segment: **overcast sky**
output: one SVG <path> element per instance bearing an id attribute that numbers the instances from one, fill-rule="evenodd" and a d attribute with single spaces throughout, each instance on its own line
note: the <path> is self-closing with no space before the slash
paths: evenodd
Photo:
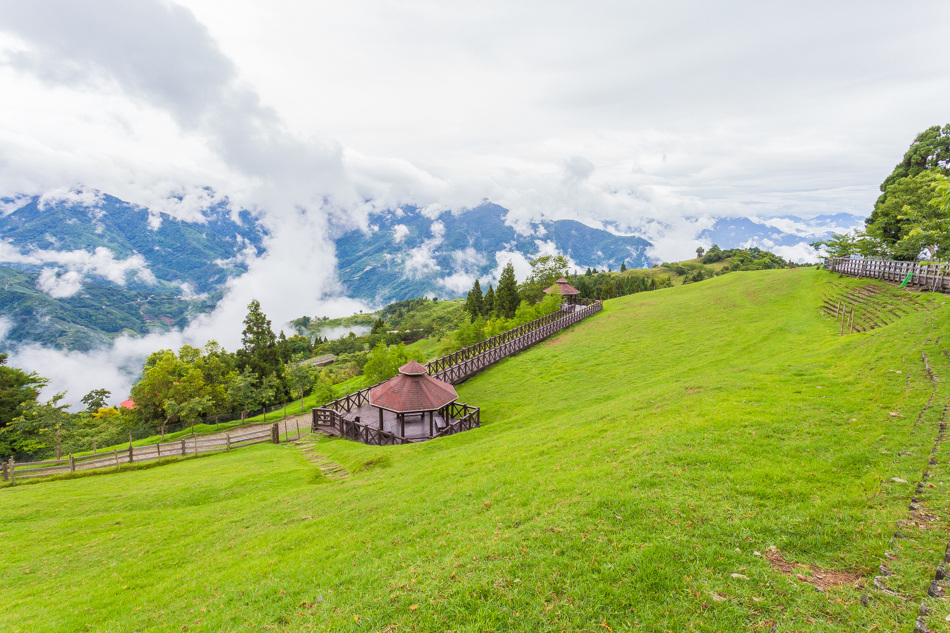
<path id="1" fill-rule="evenodd" d="M 489 199 L 512 210 L 512 218 L 571 218 L 634 227 L 647 217 L 675 224 L 684 216 L 869 213 L 880 184 L 917 134 L 929 126 L 950 122 L 950 60 L 945 47 L 950 2 L 924 2 L 511 2 L 228 0 L 0 0 L 0 197 L 82 184 L 142 204 L 161 205 L 168 195 L 206 186 L 262 213 L 279 244 L 310 237 L 302 252 L 270 255 L 258 263 L 222 309 L 232 324 L 253 295 L 279 320 L 314 311 L 314 302 L 291 307 L 279 299 L 292 289 L 316 298 L 332 295 L 334 257 L 325 236 L 329 215 L 360 224 L 374 210 L 403 204 L 458 209 Z"/>

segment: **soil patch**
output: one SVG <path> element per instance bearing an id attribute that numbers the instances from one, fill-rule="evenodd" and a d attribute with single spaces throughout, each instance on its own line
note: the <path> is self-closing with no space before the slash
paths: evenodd
<path id="1" fill-rule="evenodd" d="M 823 590 L 842 585 L 858 586 L 863 580 L 862 576 L 852 571 L 846 571 L 826 570 L 816 566 L 786 561 L 779 550 L 771 550 L 764 555 L 773 568 L 788 576 L 792 576 L 801 582 L 805 582 Z"/>

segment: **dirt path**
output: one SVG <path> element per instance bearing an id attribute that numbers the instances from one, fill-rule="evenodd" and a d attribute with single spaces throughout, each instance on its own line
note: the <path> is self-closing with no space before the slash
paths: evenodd
<path id="1" fill-rule="evenodd" d="M 302 432 L 310 427 L 310 413 L 306 413 L 295 416 L 291 415 L 279 421 L 281 434 L 287 432 L 294 433 L 298 428 Z M 223 439 L 228 435 L 232 436 L 258 430 L 270 429 L 275 422 L 270 421 L 265 423 L 252 424 L 216 433 L 201 435 L 200 439 Z"/>

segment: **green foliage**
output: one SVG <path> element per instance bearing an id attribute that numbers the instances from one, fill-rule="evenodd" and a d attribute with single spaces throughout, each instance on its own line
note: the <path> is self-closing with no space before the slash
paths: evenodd
<path id="1" fill-rule="evenodd" d="M 950 254 L 950 186 L 946 177 L 932 172 L 923 172 L 918 178 L 926 174 L 934 174 L 932 190 L 933 194 L 927 205 L 920 207 L 905 206 L 899 220 L 905 221 L 910 229 L 895 246 L 895 251 L 919 254 L 924 251 L 929 259 L 940 258 L 946 260 Z"/>
<path id="2" fill-rule="evenodd" d="M 892 181 L 887 187 L 886 196 L 879 200 L 870 216 L 866 221 L 866 231 L 869 236 L 880 241 L 885 249 L 882 255 L 900 260 L 913 261 L 921 252 L 913 240 L 906 240 L 916 222 L 921 221 L 933 211 L 930 202 L 934 197 L 936 185 L 940 182 L 940 174 L 933 170 L 926 170 L 911 176 Z"/>
<path id="3" fill-rule="evenodd" d="M 902 161 L 896 165 L 893 171 L 884 181 L 880 187 L 882 194 L 876 203 L 875 208 L 885 203 L 891 193 L 889 189 L 891 185 L 905 178 L 913 178 L 926 171 L 935 171 L 943 175 L 950 175 L 950 123 L 942 127 L 934 125 L 918 135 L 905 154 Z"/>
<path id="4" fill-rule="evenodd" d="M 483 310 L 482 314 L 486 316 L 490 316 L 494 314 L 495 308 L 495 292 L 491 282 L 483 299 Z"/>
<path id="5" fill-rule="evenodd" d="M 472 318 L 476 318 L 479 316 L 484 314 L 484 301 L 478 278 L 476 279 L 472 289 L 467 295 L 467 296 L 464 308 Z"/>
<path id="6" fill-rule="evenodd" d="M 247 415 L 251 410 L 259 407 L 272 397 L 275 387 L 275 380 L 273 376 L 267 376 L 263 381 L 248 367 L 244 367 L 242 371 L 233 377 L 228 386 L 228 395 L 233 404 L 240 409 L 242 422 L 246 419 Z"/>
<path id="7" fill-rule="evenodd" d="M 7 353 L 0 353 L 0 456 L 8 456 L 15 451 L 18 441 L 13 432 L 6 432 L 7 427 L 17 418 L 23 415 L 26 408 L 35 404 L 41 388 L 47 385 L 49 381 L 33 372 L 28 373 L 20 369 L 7 366 Z"/>
<path id="8" fill-rule="evenodd" d="M 705 254 L 701 256 L 701 263 L 706 264 L 716 263 L 726 258 L 726 256 L 722 250 L 717 244 L 713 244 Z"/>
<path id="9" fill-rule="evenodd" d="M 504 268 L 500 277 L 496 291 L 494 301 L 494 315 L 506 318 L 512 318 L 517 310 L 520 300 L 518 293 L 517 281 L 515 275 L 513 264 L 509 261 Z"/>
<path id="10" fill-rule="evenodd" d="M 185 344 L 176 355 L 172 350 L 161 350 L 150 355 L 146 362 L 141 380 L 132 388 L 132 398 L 136 404 L 135 412 L 139 419 L 164 435 L 168 424 L 175 419 L 186 421 L 181 417 L 182 411 L 190 416 L 197 410 L 202 414 L 230 412 L 232 404 L 229 392 L 229 382 L 234 374 L 235 358 L 226 352 L 214 341 L 210 341 L 203 351 Z M 195 419 L 186 420 L 192 425 Z"/>
<path id="11" fill-rule="evenodd" d="M 258 300 L 253 299 L 248 306 L 248 312 L 244 320 L 244 329 L 242 333 L 242 348 L 238 354 L 240 369 L 248 367 L 260 377 L 277 373 L 280 363 L 280 357 L 277 347 L 277 339 L 271 327 L 271 322 L 262 311 Z"/>
<path id="12" fill-rule="evenodd" d="M 65 393 L 58 393 L 46 403 L 41 403 L 34 401 L 27 403 L 23 408 L 22 414 L 11 422 L 8 429 L 15 439 L 14 445 L 17 451 L 31 453 L 49 447 L 55 447 L 57 460 L 62 455 L 62 435 L 69 422 L 68 405 L 59 404 L 64 397 Z"/>
<path id="13" fill-rule="evenodd" d="M 380 342 L 370 353 L 367 361 L 363 368 L 363 373 L 369 383 L 374 384 L 385 381 L 397 374 L 400 367 L 413 360 L 423 363 L 427 361 L 422 354 L 415 350 L 410 350 L 402 343 L 388 347 Z"/>
<path id="14" fill-rule="evenodd" d="M 543 298 L 544 290 L 554 285 L 559 278 L 567 277 L 569 264 L 568 260 L 562 255 L 544 255 L 530 261 L 532 271 L 526 280 L 519 288 L 519 295 L 521 300 L 533 303 Z"/>
<path id="15" fill-rule="evenodd" d="M 80 401 L 87 406 L 88 413 L 94 413 L 101 409 L 106 407 L 108 398 L 111 397 L 111 391 L 104 389 L 96 389 L 86 394 Z"/>

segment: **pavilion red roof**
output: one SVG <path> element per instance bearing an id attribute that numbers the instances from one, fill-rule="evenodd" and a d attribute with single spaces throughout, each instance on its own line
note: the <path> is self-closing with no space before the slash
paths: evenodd
<path id="1" fill-rule="evenodd" d="M 566 279 L 562 277 L 563 278 L 558 279 L 556 283 L 543 291 L 547 293 L 557 292 L 562 295 L 575 295 L 580 294 L 580 291 L 571 286 Z"/>
<path id="2" fill-rule="evenodd" d="M 372 406 L 398 413 L 429 411 L 437 410 L 458 399 L 458 395 L 452 385 L 427 375 L 425 367 L 416 361 L 412 361 L 399 368 L 400 374 L 370 390 L 369 401 Z"/>
<path id="3" fill-rule="evenodd" d="M 133 399 L 129 398 L 118 405 L 119 407 L 127 409 L 133 409 L 137 406 Z"/>

